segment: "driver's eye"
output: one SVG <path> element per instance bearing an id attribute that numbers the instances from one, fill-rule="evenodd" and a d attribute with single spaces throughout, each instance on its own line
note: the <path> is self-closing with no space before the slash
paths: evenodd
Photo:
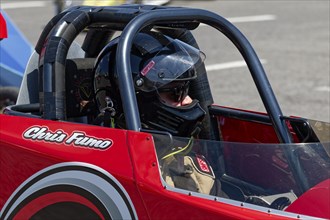
<path id="1" fill-rule="evenodd" d="M 158 90 L 159 94 L 164 93 L 166 93 L 166 96 L 175 102 L 182 102 L 187 95 L 188 95 L 189 89 L 189 81 L 186 82 L 182 83 L 181 83 L 178 85 L 171 87 L 166 88 L 162 88 Z"/>
<path id="2" fill-rule="evenodd" d="M 181 98 L 181 94 L 178 92 L 176 88 L 171 92 L 169 92 L 169 95 L 172 100 L 176 102 L 180 102 Z"/>

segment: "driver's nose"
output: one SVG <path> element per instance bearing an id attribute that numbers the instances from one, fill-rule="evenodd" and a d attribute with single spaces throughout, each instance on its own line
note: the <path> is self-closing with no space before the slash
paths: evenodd
<path id="1" fill-rule="evenodd" d="M 177 106 L 183 106 L 188 105 L 192 103 L 192 100 L 190 96 L 188 95 L 181 101 L 183 102 L 179 102 Z"/>

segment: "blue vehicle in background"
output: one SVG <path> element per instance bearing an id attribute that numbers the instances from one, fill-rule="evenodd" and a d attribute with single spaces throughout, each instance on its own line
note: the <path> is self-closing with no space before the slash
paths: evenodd
<path id="1" fill-rule="evenodd" d="M 6 13 L 2 9 L 0 12 L 0 33 L 1 31 L 0 37 L 1 41 L 0 42 L 0 113 L 4 107 L 10 105 L 15 104 L 19 89 L 23 76 L 26 65 L 33 51 L 33 47 L 12 21 Z"/>

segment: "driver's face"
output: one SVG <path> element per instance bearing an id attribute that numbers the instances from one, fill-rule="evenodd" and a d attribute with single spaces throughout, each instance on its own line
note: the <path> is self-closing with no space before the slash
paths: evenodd
<path id="1" fill-rule="evenodd" d="M 186 95 L 183 99 L 178 101 L 179 100 L 173 99 L 173 95 L 169 92 L 161 92 L 163 93 L 159 93 L 160 100 L 164 102 L 166 104 L 174 107 L 178 107 L 188 105 L 192 103 L 192 100 L 190 96 L 188 95 Z"/>
<path id="2" fill-rule="evenodd" d="M 192 103 L 192 99 L 191 98 L 188 94 L 189 88 L 189 81 L 185 81 L 187 82 L 173 82 L 168 85 L 164 88 L 159 89 L 158 92 L 160 100 L 166 104 L 174 107 L 178 107 L 188 105 Z"/>

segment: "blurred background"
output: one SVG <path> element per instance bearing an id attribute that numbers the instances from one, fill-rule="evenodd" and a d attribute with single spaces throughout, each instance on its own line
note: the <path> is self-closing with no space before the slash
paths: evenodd
<path id="1" fill-rule="evenodd" d="M 179 1 L 175 0 L 139 0 L 146 4 L 165 4 L 169 6 L 180 6 L 210 10 L 224 17 L 233 23 L 245 35 L 252 45 L 260 58 L 284 115 L 302 116 L 307 118 L 330 122 L 330 78 L 329 61 L 330 41 L 329 37 L 330 29 L 329 19 L 330 11 L 330 0 L 303 0 L 299 1 L 295 0 L 280 1 L 276 0 L 259 0 L 255 1 L 245 0 L 240 1 L 232 0 L 185 0 Z M 205 61 L 215 103 L 220 105 L 259 111 L 265 111 L 251 76 L 240 54 L 231 42 L 219 32 L 209 27 L 203 25 L 193 32 L 201 49 L 206 55 Z M 60 8 L 58 2 L 49 0 L 38 1 L 18 0 L 1 0 L 0 6 L 2 11 L 6 13 L 25 38 L 33 47 L 36 43 L 43 28 L 54 15 L 67 6 L 86 4 L 98 4 L 103 0 L 67 1 Z M 104 0 L 102 4 L 119 4 L 125 0 Z M 1 46 L 6 42 L 2 40 Z M 22 53 L 17 50 L 17 54 Z"/>

